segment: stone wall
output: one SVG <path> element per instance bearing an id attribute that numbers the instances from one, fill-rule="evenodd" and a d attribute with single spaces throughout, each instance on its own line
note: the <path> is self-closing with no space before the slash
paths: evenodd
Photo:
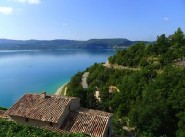
<path id="1" fill-rule="evenodd" d="M 77 99 L 72 99 L 66 107 L 62 115 L 59 120 L 58 125 L 57 129 L 58 128 L 60 128 L 64 121 L 67 117 L 69 114 L 70 110 L 72 110 L 76 109 L 80 107 L 80 99 L 76 98 Z"/>
<path id="2" fill-rule="evenodd" d="M 103 137 L 111 137 L 112 135 L 112 116 L 111 116 L 108 121 L 108 123 L 104 131 Z"/>
<path id="3" fill-rule="evenodd" d="M 59 119 L 58 124 L 56 128 L 60 128 L 64 121 L 68 115 L 70 110 L 69 109 L 69 105 L 67 106 L 66 107 L 63 113 Z"/>
<path id="4" fill-rule="evenodd" d="M 10 116 L 12 120 L 13 120 L 20 123 L 28 125 L 31 125 L 37 127 L 42 127 L 47 126 L 58 127 L 58 124 L 50 122 L 41 121 L 32 119 L 26 118 L 15 116 Z"/>
<path id="5" fill-rule="evenodd" d="M 67 117 L 69 114 L 70 110 L 73 110 L 80 107 L 80 99 L 72 99 L 66 107 L 63 113 L 59 119 L 57 128 L 60 128 L 64 121 Z"/>
<path id="6" fill-rule="evenodd" d="M 74 99 L 71 100 L 69 106 L 70 104 L 70 110 L 74 110 L 80 107 L 80 99 L 78 98 Z"/>

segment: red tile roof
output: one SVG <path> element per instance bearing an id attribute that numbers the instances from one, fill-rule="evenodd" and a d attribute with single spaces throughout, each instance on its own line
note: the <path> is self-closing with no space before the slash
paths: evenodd
<path id="1" fill-rule="evenodd" d="M 65 97 L 59 96 L 53 95 L 55 96 L 48 96 L 44 97 L 43 94 L 25 94 L 22 98 L 17 101 L 10 109 L 5 112 L 5 114 L 12 116 L 16 116 L 44 121 L 52 122 L 54 123 L 58 123 L 60 118 L 64 113 L 65 109 L 69 104 L 72 99 L 79 99 L 75 97 Z M 63 133 L 68 132 L 79 133 L 83 133 L 88 134 L 93 137 L 102 137 L 104 134 L 105 130 L 107 127 L 111 118 L 110 118 L 113 114 L 102 111 L 83 108 L 77 108 L 76 110 L 70 111 L 67 117 L 64 121 L 60 129 L 56 129 L 51 127 L 44 127 L 50 130 Z"/>
<path id="2" fill-rule="evenodd" d="M 0 115 L 5 115 L 3 114 L 7 111 L 3 110 L 0 110 Z"/>
<path id="3" fill-rule="evenodd" d="M 80 108 L 74 111 L 71 111 L 61 127 L 61 129 L 70 132 L 74 132 L 85 133 L 95 137 L 102 137 L 108 124 L 109 119 L 112 115 L 112 114 L 105 112 L 96 110 Z"/>
<path id="4" fill-rule="evenodd" d="M 5 114 L 6 110 L 0 110 L 0 118 L 7 118 L 7 116 Z"/>
<path id="5" fill-rule="evenodd" d="M 103 111 L 90 109 L 79 107 L 81 108 L 76 109 L 76 112 L 80 113 L 84 113 L 88 115 L 97 115 L 103 117 L 107 117 L 108 118 L 114 114 Z"/>
<path id="6" fill-rule="evenodd" d="M 65 109 L 69 103 L 71 99 L 76 99 L 72 97 L 50 96 L 46 96 L 44 99 L 41 95 L 42 94 L 25 94 L 22 98 L 17 101 L 10 109 L 6 111 L 6 114 L 12 116 L 16 116 L 28 118 L 38 120 L 51 122 L 56 123 L 58 123 L 59 118 L 61 117 Z"/>
<path id="7" fill-rule="evenodd" d="M 45 126 L 41 128 L 43 128 L 49 130 L 53 132 L 64 133 L 62 134 L 70 133 L 70 132 L 59 129 L 54 127 L 49 126 Z"/>

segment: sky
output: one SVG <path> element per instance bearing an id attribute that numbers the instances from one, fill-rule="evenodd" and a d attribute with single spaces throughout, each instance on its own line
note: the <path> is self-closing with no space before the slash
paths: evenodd
<path id="1" fill-rule="evenodd" d="M 185 33 L 185 0 L 0 0 L 0 38 L 23 40 L 35 39 L 42 40 L 62 39 L 85 40 L 96 38 L 100 39 L 103 38 L 126 38 L 130 40 L 139 40 L 154 41 L 159 35 L 164 34 L 169 35 L 174 33 L 179 26 Z"/>

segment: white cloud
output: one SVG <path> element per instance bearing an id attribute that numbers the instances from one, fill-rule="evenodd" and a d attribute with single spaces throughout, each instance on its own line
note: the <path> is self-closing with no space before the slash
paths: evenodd
<path id="1" fill-rule="evenodd" d="M 0 14 L 8 15 L 12 14 L 13 10 L 13 8 L 12 7 L 8 7 L 0 6 Z"/>
<path id="2" fill-rule="evenodd" d="M 169 17 L 165 17 L 164 16 L 163 21 L 169 21 Z"/>
<path id="3" fill-rule="evenodd" d="M 41 0 L 14 0 L 21 3 L 34 4 L 40 4 L 41 2 Z"/>

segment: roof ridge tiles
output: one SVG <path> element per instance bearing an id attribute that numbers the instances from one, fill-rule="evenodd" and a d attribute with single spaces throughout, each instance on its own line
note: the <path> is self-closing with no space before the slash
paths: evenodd
<path id="1" fill-rule="evenodd" d="M 60 118 L 63 114 L 71 99 L 66 97 L 67 98 L 53 96 L 49 96 L 49 98 L 42 98 L 40 94 L 32 94 L 26 93 L 28 94 L 23 95 L 23 97 L 18 100 L 6 113 L 6 114 L 14 116 L 18 116 L 28 118 L 44 121 L 52 122 L 57 123 Z M 52 119 L 49 117 L 53 116 L 53 118 Z"/>
<path id="2" fill-rule="evenodd" d="M 74 111 L 82 114 L 91 115 L 98 116 L 102 117 L 107 118 L 111 117 L 113 114 L 111 113 L 99 110 L 89 109 L 80 107 L 80 108 L 75 109 Z"/>

